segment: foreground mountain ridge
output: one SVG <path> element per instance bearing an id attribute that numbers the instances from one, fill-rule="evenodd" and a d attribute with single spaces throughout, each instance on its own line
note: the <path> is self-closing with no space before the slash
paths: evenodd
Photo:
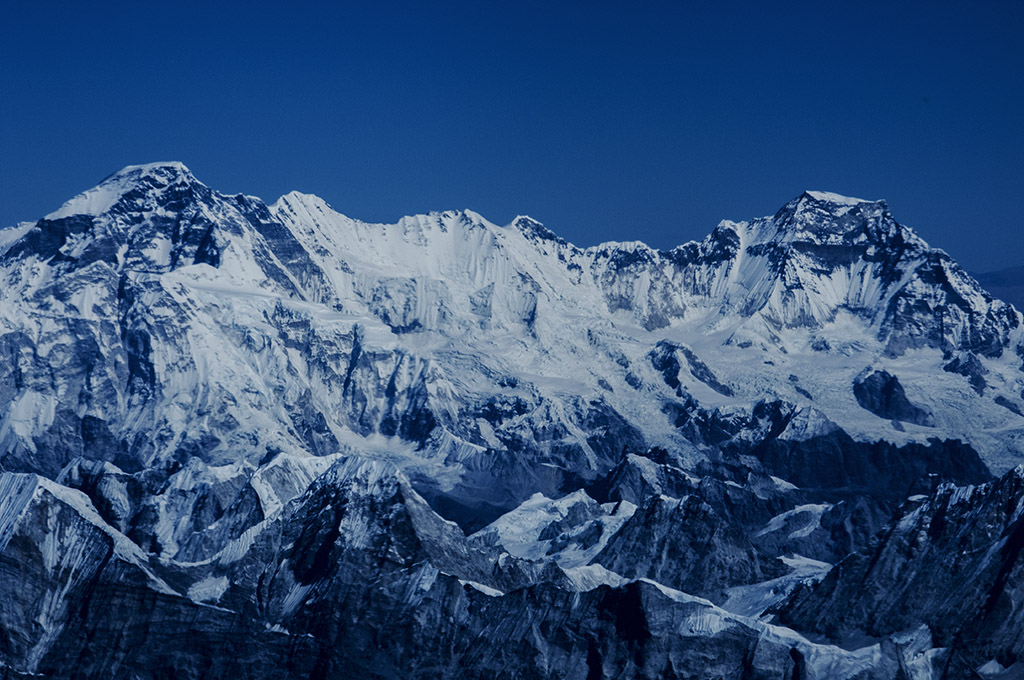
<path id="1" fill-rule="evenodd" d="M 270 206 L 255 197 L 223 195 L 201 184 L 180 162 L 127 167 L 42 219 L 0 232 L 0 378 L 6 406 L 0 431 L 3 498 L 0 580 L 40 597 L 21 601 L 1 621 L 3 661 L 11 672 L 76 677 L 220 677 L 270 665 L 300 677 L 431 677 L 791 677 L 954 677 L 964 669 L 1013 667 L 1020 642 L 1014 611 L 1016 571 L 988 570 L 1007 606 L 977 603 L 996 644 L 952 644 L 947 610 L 913 615 L 924 631 L 907 638 L 846 618 L 827 624 L 802 614 L 817 579 L 834 615 L 839 564 L 869 555 L 907 500 L 1016 473 L 1024 424 L 1021 316 L 989 295 L 949 257 L 894 220 L 885 203 L 806 191 L 769 218 L 720 224 L 706 239 L 662 252 L 633 241 L 578 249 L 527 216 L 501 227 L 470 211 L 431 213 L 380 226 L 346 218 L 315 196 L 292 192 Z M 855 653 L 758 619 L 771 613 L 839 643 L 870 634 Z M 182 634 L 209 640 L 192 651 L 173 645 Z M 932 556 L 919 567 L 927 578 L 943 579 Z M 561 617 L 574 623 L 563 632 L 550 628 Z"/>

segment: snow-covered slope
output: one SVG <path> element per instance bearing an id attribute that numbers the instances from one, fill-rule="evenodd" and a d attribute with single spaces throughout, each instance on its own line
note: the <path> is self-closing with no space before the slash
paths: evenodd
<path id="1" fill-rule="evenodd" d="M 806 191 L 769 218 L 722 223 L 703 241 L 660 252 L 635 241 L 578 249 L 527 216 L 499 226 L 471 211 L 431 213 L 384 226 L 347 218 L 315 196 L 291 192 L 269 206 L 253 196 L 226 196 L 203 185 L 179 162 L 126 167 L 42 219 L 0 231 L 0 463 L 5 471 L 32 474 L 91 503 L 81 516 L 138 549 L 136 584 L 157 594 L 157 580 L 183 600 L 164 603 L 178 614 L 216 605 L 273 630 L 302 607 L 342 596 L 323 567 L 293 577 L 272 617 L 261 586 L 231 590 L 250 577 L 222 566 L 238 562 L 253 573 L 295 567 L 270 536 L 282 527 L 346 554 L 367 549 L 332 502 L 309 506 L 331 488 L 373 498 L 375 485 L 394 489 L 387 501 L 366 500 L 358 526 L 394 518 L 397 496 L 420 546 L 403 564 L 426 562 L 486 598 L 536 586 L 560 594 L 611 588 L 619 608 L 685 588 L 718 600 L 762 581 L 796 586 L 804 573 L 786 566 L 832 561 L 865 544 L 907 495 L 930 492 L 937 481 L 978 484 L 1020 462 L 1024 420 L 1021 316 L 991 297 L 952 260 L 893 219 L 885 203 Z M 810 524 L 785 533 L 778 530 L 807 506 L 816 509 Z M 346 580 L 345 599 L 380 592 L 377 586 Z M 427 575 L 409 567 L 391 585 L 408 589 Z M 338 480 L 371 473 L 355 461 L 371 461 L 373 482 L 358 488 Z M 4 663 L 26 669 L 39 667 L 12 653 Z M 304 633 L 326 641 L 324 630 L 307 621 Z M 692 549 L 658 549 L 685 540 Z"/>

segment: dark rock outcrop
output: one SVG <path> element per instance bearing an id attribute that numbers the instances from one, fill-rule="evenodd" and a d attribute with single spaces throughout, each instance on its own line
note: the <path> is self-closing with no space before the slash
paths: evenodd
<path id="1" fill-rule="evenodd" d="M 911 423 L 924 426 L 934 426 L 934 419 L 930 413 L 909 401 L 898 378 L 881 369 L 860 375 L 853 383 L 853 393 L 859 405 L 863 408 L 882 418 L 895 421 Z"/>

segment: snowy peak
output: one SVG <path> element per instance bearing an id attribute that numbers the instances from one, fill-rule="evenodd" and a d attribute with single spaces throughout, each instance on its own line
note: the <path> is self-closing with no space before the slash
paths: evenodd
<path id="1" fill-rule="evenodd" d="M 897 224 L 892 217 L 884 200 L 872 201 L 850 198 L 827 192 L 807 191 L 782 207 L 771 220 L 776 232 L 774 240 L 783 241 L 809 241 L 825 244 L 850 244 L 882 239 L 906 231 L 911 240 L 922 246 L 927 247 L 916 235 Z"/>
<path id="2" fill-rule="evenodd" d="M 884 203 L 884 201 L 870 200 L 844 196 L 833 192 L 817 191 L 807 190 L 802 194 L 801 198 L 805 197 L 811 200 L 838 205 L 853 206 L 866 203 Z"/>
<path id="3" fill-rule="evenodd" d="M 110 175 L 101 182 L 101 186 L 113 182 L 131 183 L 140 181 L 146 178 L 150 178 L 168 183 L 179 181 L 197 181 L 192 173 L 184 163 L 177 161 L 165 161 L 143 164 L 129 165 Z"/>
<path id="4" fill-rule="evenodd" d="M 321 218 L 326 215 L 340 215 L 323 199 L 319 196 L 298 191 L 291 191 L 281 197 L 270 206 L 271 211 L 278 214 L 287 214 L 297 217 L 301 215 L 305 221 L 312 221 L 317 218 Z"/>
<path id="5" fill-rule="evenodd" d="M 410 330 L 524 328 L 531 334 L 558 327 L 566 315 L 582 311 L 592 317 L 623 311 L 647 331 L 714 316 L 740 319 L 758 316 L 772 326 L 818 328 L 832 322 L 843 309 L 861 316 L 883 342 L 896 335 L 893 353 L 925 345 L 957 350 L 963 345 L 995 354 L 1007 343 L 1016 318 L 993 301 L 943 253 L 932 249 L 911 230 L 896 222 L 884 201 L 863 200 L 820 191 L 805 191 L 771 216 L 744 222 L 724 222 L 703 241 L 660 252 L 639 242 L 605 244 L 584 250 L 569 244 L 535 219 L 520 215 L 503 228 L 466 209 L 405 217 L 392 224 L 371 224 L 345 217 L 318 196 L 291 191 L 269 207 L 257 198 L 222 195 L 199 182 L 181 162 L 127 166 L 36 224 L 5 256 L 12 260 L 31 254 L 66 269 L 87 267 L 99 259 L 118 271 L 163 273 L 202 263 L 234 275 L 243 284 L 372 314 L 393 329 Z"/>
<path id="6" fill-rule="evenodd" d="M 110 175 L 94 188 L 88 190 L 66 202 L 61 208 L 45 217 L 48 220 L 55 220 L 75 215 L 100 215 L 111 208 L 130 192 L 136 191 L 141 187 L 159 188 L 198 182 L 187 167 L 179 162 L 161 162 L 139 165 L 130 165 Z"/>
<path id="7" fill-rule="evenodd" d="M 517 228 L 528 238 L 552 241 L 565 246 L 567 242 L 545 226 L 540 222 L 528 216 L 519 215 L 512 221 L 510 226 Z"/>
<path id="8" fill-rule="evenodd" d="M 849 197 L 832 192 L 807 190 L 789 202 L 783 209 L 789 206 L 796 206 L 797 210 L 809 211 L 815 211 L 819 214 L 825 213 L 837 216 L 854 209 L 858 209 L 863 212 L 884 211 L 888 209 L 885 199 L 871 200 Z"/>
<path id="9" fill-rule="evenodd" d="M 231 202 L 199 182 L 182 163 L 169 162 L 129 166 L 107 177 L 99 185 L 80 194 L 33 225 L 5 254 L 8 259 L 23 261 L 33 258 L 54 266 L 54 272 L 86 269 L 102 262 L 115 271 L 124 267 L 151 272 L 164 271 L 197 262 L 216 263 L 223 244 L 215 233 L 237 228 L 241 220 Z"/>

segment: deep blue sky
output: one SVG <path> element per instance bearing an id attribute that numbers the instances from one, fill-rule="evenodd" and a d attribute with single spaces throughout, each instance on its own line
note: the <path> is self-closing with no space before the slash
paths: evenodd
<path id="1" fill-rule="evenodd" d="M 0 23 L 0 224 L 37 218 L 124 165 L 159 160 L 183 160 L 203 182 L 223 191 L 256 194 L 270 201 L 292 188 L 319 194 L 341 212 L 367 220 L 393 221 L 405 213 L 469 207 L 502 224 L 518 213 L 530 214 L 578 245 L 637 238 L 662 248 L 705 236 L 721 218 L 741 219 L 769 214 L 807 187 L 888 200 L 896 217 L 975 271 L 1024 264 L 1024 72 L 1024 13 L 1021 3 L 853 2 L 778 3 L 518 2 L 365 2 L 319 7 L 253 2 L 211 9 L 212 3 L 6 3 Z"/>

